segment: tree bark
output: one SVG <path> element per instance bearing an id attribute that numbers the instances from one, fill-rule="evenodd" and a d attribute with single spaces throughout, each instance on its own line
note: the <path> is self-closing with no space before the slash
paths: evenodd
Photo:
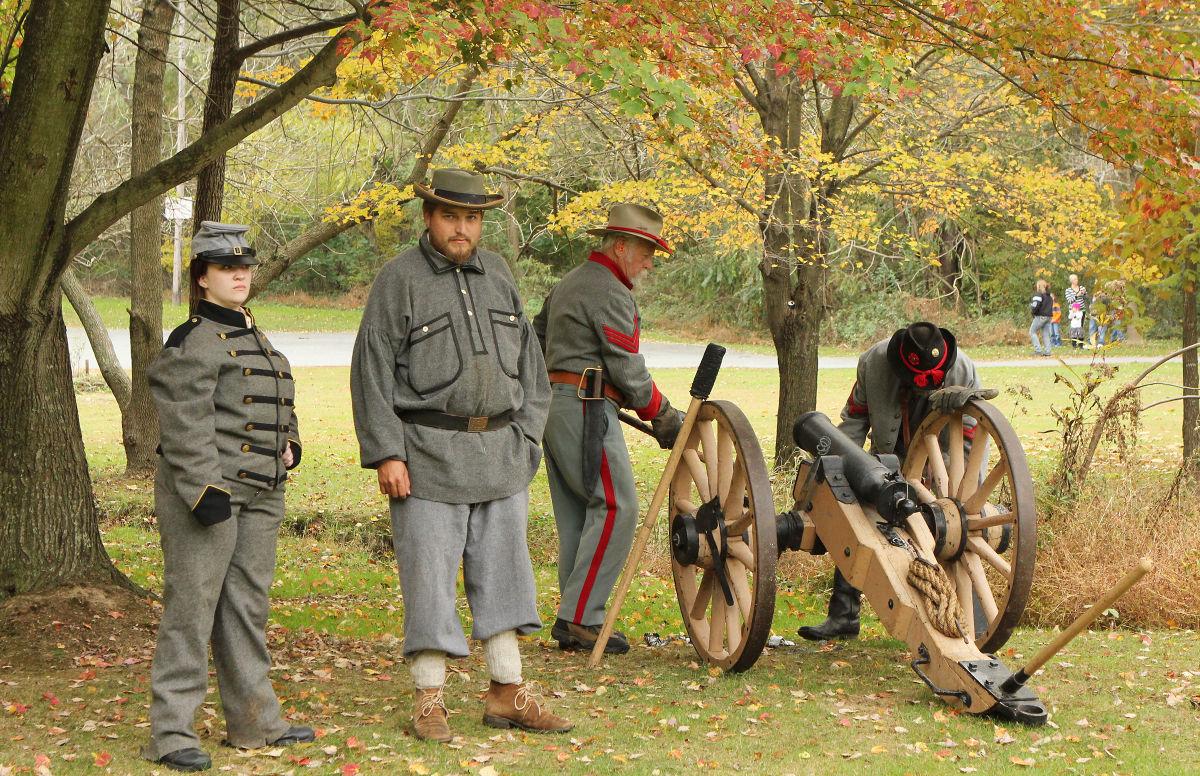
<path id="1" fill-rule="evenodd" d="M 1195 481 L 1200 481 L 1200 399 L 1196 398 L 1200 393 L 1197 389 L 1200 384 L 1200 366 L 1198 362 L 1197 351 L 1194 347 L 1183 354 L 1183 396 L 1192 397 L 1183 399 L 1182 442 L 1183 449 L 1182 468 L 1184 475 Z M 1184 261 L 1183 286 L 1182 346 L 1187 347 L 1200 341 L 1197 316 L 1197 264 L 1193 253 Z"/>
<path id="2" fill-rule="evenodd" d="M 791 164 L 797 158 L 805 129 L 803 100 L 807 89 L 793 76 L 753 75 L 758 92 L 746 95 L 757 109 L 763 129 L 782 161 L 763 175 L 770 209 L 759 217 L 764 251 L 760 269 L 763 280 L 765 314 L 776 352 L 780 375 L 780 394 L 777 412 L 775 450 L 775 467 L 786 466 L 798 454 L 790 429 L 798 415 L 816 408 L 818 351 L 821 327 L 826 315 L 825 300 L 829 222 L 827 204 L 837 189 L 837 181 L 820 177 L 809 180 Z M 851 136 L 851 125 L 856 103 L 839 95 L 825 101 L 825 110 L 818 111 L 821 127 L 821 148 L 835 159 L 841 159 Z M 816 101 L 822 98 L 814 89 L 810 94 Z"/>
<path id="3" fill-rule="evenodd" d="M 62 289 L 79 318 L 96 358 L 97 364 L 118 405 L 123 417 L 129 404 L 131 391 L 130 378 L 121 366 L 106 328 L 96 309 L 73 270 L 69 269 L 62 274 L 61 285 Z"/>
<path id="4" fill-rule="evenodd" d="M 0 180 L 21 184 L 0 186 L 0 264 L 6 268 L 0 281 L 0 394 L 6 401 L 0 416 L 0 598 L 73 581 L 118 581 L 123 579 L 109 561 L 101 540 L 71 379 L 66 334 L 57 279 L 66 266 L 64 220 L 70 178 L 99 62 L 109 4 L 104 0 L 38 0 L 31 7 L 8 110 L 0 124 Z"/>
<path id="5" fill-rule="evenodd" d="M 130 400 L 122 410 L 122 439 L 126 455 L 126 474 L 147 473 L 155 468 L 159 430 L 157 412 L 149 390 L 147 369 L 162 348 L 162 298 L 161 233 L 163 198 L 160 194 L 131 213 L 130 252 L 131 301 L 129 311 L 129 327 L 132 375 Z M 132 130 L 130 161 L 131 177 L 143 173 L 162 159 L 164 76 L 175 9 L 170 0 L 144 0 L 140 25 L 131 102 Z"/>
<path id="6" fill-rule="evenodd" d="M 238 75 L 242 62 L 239 52 L 239 26 L 240 0 L 218 0 L 214 41 L 208 86 L 204 102 L 202 133 L 225 122 L 231 116 Z M 193 235 L 203 220 L 219 221 L 221 217 L 226 164 L 226 157 L 221 153 L 198 173 L 193 214 Z"/>

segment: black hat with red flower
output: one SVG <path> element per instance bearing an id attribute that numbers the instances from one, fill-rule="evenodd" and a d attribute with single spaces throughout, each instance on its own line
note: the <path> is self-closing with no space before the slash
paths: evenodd
<path id="1" fill-rule="evenodd" d="M 933 323 L 921 321 L 913 323 L 893 334 L 888 346 L 888 359 L 898 377 L 906 384 L 918 390 L 931 390 L 942 387 L 946 376 L 954 365 L 957 357 L 957 347 L 955 337 L 950 331 L 938 327 Z"/>

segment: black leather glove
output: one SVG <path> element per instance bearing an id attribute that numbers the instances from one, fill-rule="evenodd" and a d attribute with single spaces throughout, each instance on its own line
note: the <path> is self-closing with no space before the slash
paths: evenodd
<path id="1" fill-rule="evenodd" d="M 651 422 L 654 435 L 661 449 L 672 449 L 683 424 L 684 413 L 672 407 L 666 397 L 664 396 L 658 413 Z"/>
<path id="2" fill-rule="evenodd" d="M 929 399 L 930 410 L 946 413 L 955 412 L 962 409 L 968 402 L 974 399 L 989 400 L 998 396 L 998 390 L 989 388 L 975 388 L 967 386 L 946 386 L 931 393 Z"/>
<path id="3" fill-rule="evenodd" d="M 229 493 L 209 484 L 192 510 L 192 514 L 203 526 L 208 527 L 221 523 L 231 517 L 231 501 Z"/>

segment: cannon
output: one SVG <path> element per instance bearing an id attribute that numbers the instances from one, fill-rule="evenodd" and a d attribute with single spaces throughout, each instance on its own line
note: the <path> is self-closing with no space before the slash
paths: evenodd
<path id="1" fill-rule="evenodd" d="M 1047 720 L 1046 708 L 1024 683 L 1065 642 L 1014 673 L 995 656 L 1021 618 L 1032 586 L 1036 543 L 1036 517 L 1032 481 L 1023 450 L 1011 425 L 994 405 L 977 399 L 956 412 L 929 415 L 913 434 L 903 466 L 895 455 L 870 455 L 818 412 L 804 413 L 794 424 L 794 440 L 811 458 L 799 465 L 788 510 L 777 512 L 762 450 L 745 414 L 732 402 L 708 399 L 724 349 L 710 345 L 691 389 L 692 402 L 622 576 L 590 664 L 596 666 L 663 501 L 668 505 L 671 569 L 683 623 L 699 657 L 731 673 L 751 669 L 767 644 L 774 612 L 777 560 L 784 551 L 826 554 L 854 586 L 862 590 L 888 633 L 910 645 L 912 669 L 935 695 L 968 713 L 987 713 L 1036 725 Z M 1112 601 L 1149 569 L 1146 563 L 1112 592 Z M 1084 616 L 1069 631 L 1080 632 L 1090 621 Z"/>

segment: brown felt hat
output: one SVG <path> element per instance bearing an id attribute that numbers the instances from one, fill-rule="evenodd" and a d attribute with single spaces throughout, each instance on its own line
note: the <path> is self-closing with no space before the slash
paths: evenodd
<path id="1" fill-rule="evenodd" d="M 660 235 L 663 227 L 663 218 L 658 212 L 648 207 L 631 203 L 621 203 L 612 206 L 609 211 L 607 226 L 587 230 L 588 234 L 602 236 L 609 234 L 632 236 L 651 242 L 658 249 L 670 254 L 674 251 Z"/>
<path id="2" fill-rule="evenodd" d="M 429 187 L 420 183 L 414 184 L 415 195 L 429 202 L 463 208 L 483 210 L 500 206 L 505 198 L 503 194 L 485 192 L 486 182 L 484 176 L 463 169 L 449 168 L 434 170 Z"/>

